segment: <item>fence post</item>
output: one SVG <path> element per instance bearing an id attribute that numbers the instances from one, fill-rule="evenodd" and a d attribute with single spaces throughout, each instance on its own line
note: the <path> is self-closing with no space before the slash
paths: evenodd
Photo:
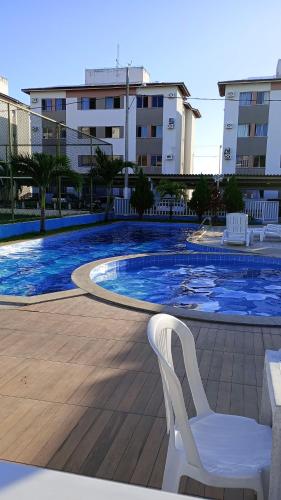
<path id="1" fill-rule="evenodd" d="M 12 166 L 11 162 L 12 152 L 12 129 L 11 116 L 10 103 L 7 103 L 8 117 L 8 155 L 6 154 L 8 160 L 7 164 L 10 172 L 10 191 L 11 209 L 11 213 L 12 221 L 14 222 L 15 217 L 14 208 L 15 210 L 14 203 L 14 183 Z"/>

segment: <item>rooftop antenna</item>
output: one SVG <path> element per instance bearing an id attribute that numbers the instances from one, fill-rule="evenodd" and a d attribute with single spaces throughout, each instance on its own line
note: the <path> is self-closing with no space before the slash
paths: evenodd
<path id="1" fill-rule="evenodd" d="M 117 50 L 116 65 L 116 73 L 117 77 L 119 72 L 118 71 L 118 70 L 120 66 L 119 55 L 120 57 L 120 50 L 119 41 L 117 44 Z"/>

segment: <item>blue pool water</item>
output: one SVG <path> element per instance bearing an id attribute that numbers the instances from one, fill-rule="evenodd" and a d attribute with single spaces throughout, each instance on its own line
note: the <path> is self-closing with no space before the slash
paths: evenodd
<path id="1" fill-rule="evenodd" d="M 159 256 L 136 259 L 118 264 L 110 263 L 105 273 L 99 272 L 98 268 L 94 270 L 91 277 L 94 281 L 110 291 L 137 299 L 186 309 L 227 314 L 266 316 L 281 316 L 281 259 L 255 258 L 246 256 L 224 255 L 187 255 L 163 257 Z"/>
<path id="2" fill-rule="evenodd" d="M 27 296 L 70 289 L 75 288 L 70 279 L 72 271 L 85 263 L 98 259 L 119 255 L 150 252 L 169 251 L 177 251 L 186 249 L 186 238 L 196 225 L 178 224 L 122 223 L 85 229 L 65 234 L 0 247 L 0 294 Z"/>

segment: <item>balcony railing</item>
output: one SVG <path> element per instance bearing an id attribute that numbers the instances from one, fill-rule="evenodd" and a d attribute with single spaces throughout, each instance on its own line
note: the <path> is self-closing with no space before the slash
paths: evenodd
<path id="1" fill-rule="evenodd" d="M 265 167 L 256 167 L 240 166 L 241 163 L 239 163 L 239 167 L 237 164 L 236 169 L 236 174 L 239 175 L 251 175 L 258 176 L 265 175 Z"/>

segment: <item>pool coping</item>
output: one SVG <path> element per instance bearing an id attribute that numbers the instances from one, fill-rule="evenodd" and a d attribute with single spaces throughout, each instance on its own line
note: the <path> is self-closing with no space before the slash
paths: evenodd
<path id="1" fill-rule="evenodd" d="M 53 292 L 44 294 L 40 294 L 31 296 L 4 295 L 0 295 L 0 306 L 7 305 L 11 305 L 20 306 L 29 305 L 57 300 L 84 295 L 87 293 L 78 287 L 73 289 L 56 292 Z"/>
<path id="2" fill-rule="evenodd" d="M 230 324 L 254 326 L 262 326 L 281 327 L 281 316 L 244 316 L 204 312 L 200 311 L 189 310 L 179 307 L 168 306 L 135 299 L 109 291 L 95 283 L 90 279 L 90 274 L 94 269 L 103 264 L 139 258 L 172 255 L 195 255 L 197 254 L 210 255 L 210 252 L 181 251 L 183 252 L 164 252 L 137 254 L 126 255 L 102 259 L 94 261 L 79 267 L 72 273 L 71 278 L 75 285 L 81 289 L 86 293 L 91 294 L 94 298 L 117 306 L 136 310 L 153 314 L 162 313 L 170 314 L 185 319 L 224 324 Z M 232 254 L 236 257 L 240 253 L 236 252 Z M 227 256 L 232 255 L 227 251 Z M 240 254 L 245 256 L 245 252 Z M 224 255 L 224 252 L 219 253 Z"/>

